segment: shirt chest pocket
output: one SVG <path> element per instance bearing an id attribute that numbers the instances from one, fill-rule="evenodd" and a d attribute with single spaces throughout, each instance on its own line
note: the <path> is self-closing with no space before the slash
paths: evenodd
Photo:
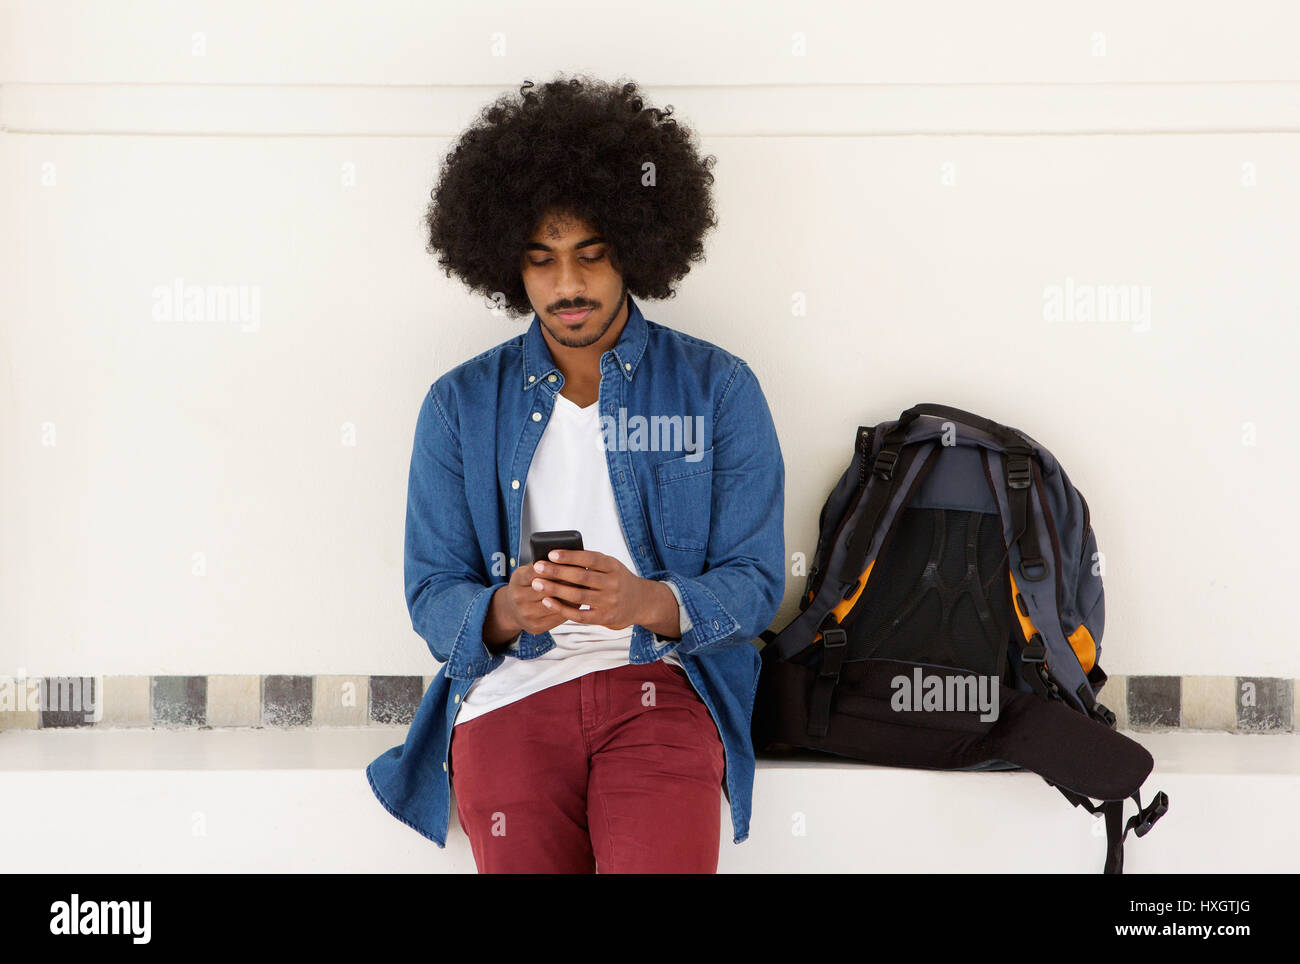
<path id="1" fill-rule="evenodd" d="M 659 463 L 656 467 L 659 525 L 663 543 L 670 548 L 688 551 L 704 551 L 707 547 L 711 515 L 713 447 L 700 454 L 691 453 Z"/>

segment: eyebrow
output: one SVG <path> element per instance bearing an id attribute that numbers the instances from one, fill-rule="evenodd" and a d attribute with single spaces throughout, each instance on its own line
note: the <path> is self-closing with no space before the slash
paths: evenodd
<path id="1" fill-rule="evenodd" d="M 605 243 L 605 239 L 598 235 L 581 240 L 573 246 L 574 250 L 579 249 L 596 244 Z M 530 242 L 525 245 L 525 251 L 537 250 L 550 252 L 556 249 L 539 242 Z"/>

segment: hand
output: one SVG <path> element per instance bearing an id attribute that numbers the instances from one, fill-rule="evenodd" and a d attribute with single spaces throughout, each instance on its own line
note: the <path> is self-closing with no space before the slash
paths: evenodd
<path id="1" fill-rule="evenodd" d="M 556 550 L 549 552 L 550 561 L 536 560 L 528 570 L 532 588 L 541 595 L 541 604 L 546 611 L 558 614 L 562 619 L 619 630 L 635 624 L 645 625 L 644 617 L 662 600 L 654 593 L 656 589 L 671 596 L 671 589 L 634 575 L 615 557 L 589 550 Z"/>
<path id="2" fill-rule="evenodd" d="M 521 566 L 516 568 L 506 586 L 494 593 L 489 610 L 489 620 L 496 616 L 500 631 L 495 626 L 490 634 L 485 627 L 485 637 L 492 634 L 501 644 L 510 641 L 521 629 L 535 635 L 548 631 L 564 622 L 566 617 L 542 605 L 543 593 L 534 589 L 531 584 L 535 574 L 531 566 Z"/>

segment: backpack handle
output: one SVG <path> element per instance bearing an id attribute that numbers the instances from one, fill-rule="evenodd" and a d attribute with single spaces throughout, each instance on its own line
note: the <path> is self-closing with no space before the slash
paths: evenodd
<path id="1" fill-rule="evenodd" d="M 1026 580 L 1035 582 L 1045 577 L 1047 569 L 1041 555 L 1028 491 L 1034 477 L 1031 464 L 1032 446 L 1019 432 L 983 417 L 949 406 L 930 403 L 920 403 L 902 413 L 896 426 L 886 435 L 886 447 L 892 440 L 895 446 L 901 445 L 909 425 L 923 414 L 965 424 L 992 437 L 1005 450 L 1004 468 L 1012 530 L 1021 552 L 1020 573 Z"/>
<path id="2" fill-rule="evenodd" d="M 1028 449 L 1027 442 L 1013 430 L 984 417 L 950 406 L 933 403 L 920 403 L 909 408 L 900 415 L 895 431 L 901 433 L 913 422 L 922 415 L 937 417 L 964 424 L 990 435 L 1006 447 L 1013 449 Z"/>

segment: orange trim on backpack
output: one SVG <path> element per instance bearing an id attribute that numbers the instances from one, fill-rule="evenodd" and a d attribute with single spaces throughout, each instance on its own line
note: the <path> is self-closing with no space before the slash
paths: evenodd
<path id="1" fill-rule="evenodd" d="M 1095 642 L 1090 632 L 1085 625 L 1081 624 L 1068 638 L 1070 644 L 1080 662 L 1081 666 L 1085 673 L 1090 672 L 1096 662 L 1096 647 Z"/>
<path id="2" fill-rule="evenodd" d="M 1067 639 L 1085 673 L 1090 672 L 1096 662 L 1096 645 L 1090 632 L 1085 625 L 1081 624 Z M 1011 585 L 1013 608 L 1022 628 L 1026 641 L 1037 631 L 1028 617 L 1021 611 L 1018 599 L 1021 598 L 1013 576 L 1009 573 Z"/>
<path id="3" fill-rule="evenodd" d="M 1021 612 L 1020 605 L 1018 601 L 1021 597 L 1013 575 L 1008 568 L 1008 573 L 1011 585 L 1013 609 L 1021 626 L 1026 643 L 1038 632 L 1027 614 Z M 1051 664 L 1044 658 L 1044 666 L 1049 669 Z M 1047 643 L 1043 642 L 1044 648 Z"/>
<path id="4" fill-rule="evenodd" d="M 1009 571 L 1013 609 L 1019 621 L 1025 641 L 1029 640 L 1037 631 L 1027 614 L 1022 613 L 1019 602 L 1021 597 L 1013 575 Z"/>
<path id="5" fill-rule="evenodd" d="M 857 588 L 853 595 L 839 602 L 830 612 L 835 616 L 837 623 L 842 623 L 844 618 L 856 603 L 864 590 L 875 560 L 868 564 L 859 580 Z M 815 636 L 813 642 L 820 640 L 822 636 L 820 630 Z"/>

